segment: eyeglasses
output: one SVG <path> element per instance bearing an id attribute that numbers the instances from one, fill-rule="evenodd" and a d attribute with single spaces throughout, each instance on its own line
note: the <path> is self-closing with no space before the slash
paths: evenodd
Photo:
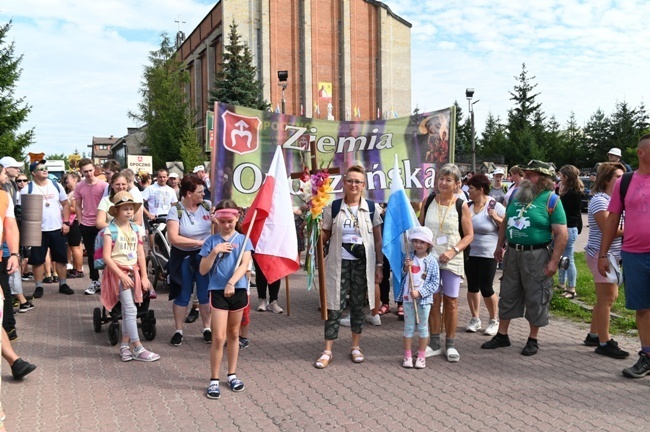
<path id="1" fill-rule="evenodd" d="M 344 181 L 350 185 L 360 185 L 364 184 L 364 181 L 354 180 L 349 179 Z"/>
<path id="2" fill-rule="evenodd" d="M 21 183 L 28 182 L 28 180 L 26 179 L 18 179 L 17 178 L 16 183 Z"/>

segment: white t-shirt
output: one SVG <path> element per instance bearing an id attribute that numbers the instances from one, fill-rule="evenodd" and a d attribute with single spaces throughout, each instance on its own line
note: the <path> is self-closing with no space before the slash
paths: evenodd
<path id="1" fill-rule="evenodd" d="M 423 276 L 425 276 L 426 264 L 425 266 L 424 258 L 420 258 L 414 255 L 413 257 L 411 269 L 413 284 L 413 286 L 417 292 L 417 289 L 422 285 L 423 281 Z M 409 292 L 408 289 L 403 293 L 403 301 L 412 303 L 413 299 L 410 294 L 410 290 Z M 410 282 L 406 285 L 410 287 Z"/>
<path id="2" fill-rule="evenodd" d="M 40 186 L 33 182 L 32 190 L 32 194 L 43 195 L 43 208 L 42 231 L 53 231 L 62 229 L 62 219 L 61 204 L 68 199 L 63 187 L 54 185 L 51 180 L 47 180 L 45 186 Z M 29 190 L 29 184 L 21 190 L 21 195 L 27 195 Z"/>
<path id="3" fill-rule="evenodd" d="M 340 212 L 344 214 L 345 216 L 343 223 L 342 236 L 342 243 L 363 244 L 362 238 L 359 232 L 357 217 L 358 217 L 358 206 L 347 206 L 347 204 L 342 204 Z M 359 260 L 342 247 L 341 250 L 341 258 L 347 260 Z"/>
<path id="4" fill-rule="evenodd" d="M 156 216 L 167 215 L 171 208 L 171 206 L 177 202 L 176 194 L 172 188 L 166 185 L 160 186 L 156 183 L 147 187 L 142 193 L 143 202 L 147 202 L 149 212 Z"/>

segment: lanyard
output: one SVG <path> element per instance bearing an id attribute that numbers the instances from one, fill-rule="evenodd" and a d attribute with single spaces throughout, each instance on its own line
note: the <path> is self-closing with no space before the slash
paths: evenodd
<path id="1" fill-rule="evenodd" d="M 452 197 L 452 200 L 448 206 L 447 205 L 443 215 L 442 210 L 443 206 L 439 203 L 435 202 L 438 206 L 438 214 L 439 226 L 438 233 L 442 233 L 443 231 L 443 226 L 447 216 L 448 212 L 451 207 L 455 202 Z"/>

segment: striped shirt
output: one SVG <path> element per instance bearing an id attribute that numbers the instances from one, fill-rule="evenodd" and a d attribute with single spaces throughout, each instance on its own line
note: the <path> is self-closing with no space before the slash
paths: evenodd
<path id="1" fill-rule="evenodd" d="M 602 239 L 602 233 L 595 219 L 594 215 L 599 212 L 603 211 L 607 211 L 611 197 L 605 193 L 599 192 L 594 195 L 591 199 L 588 208 L 588 213 L 589 235 L 587 245 L 585 250 L 589 256 L 594 257 L 598 255 Z M 620 258 L 622 239 L 621 237 L 617 237 L 613 241 L 609 250 L 615 257 Z"/>

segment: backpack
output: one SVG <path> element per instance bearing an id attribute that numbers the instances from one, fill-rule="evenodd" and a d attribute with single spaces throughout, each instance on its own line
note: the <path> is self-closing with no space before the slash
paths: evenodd
<path id="1" fill-rule="evenodd" d="M 552 215 L 555 210 L 555 209 L 560 198 L 556 193 L 551 193 L 548 198 L 547 203 L 547 211 L 550 217 Z M 514 197 L 515 193 L 513 192 L 514 193 L 510 195 L 508 202 L 506 204 L 506 208 L 510 205 Z"/>
<path id="2" fill-rule="evenodd" d="M 458 214 L 458 228 L 461 239 L 464 237 L 464 232 L 462 226 L 462 215 L 463 213 L 462 208 L 464 201 L 462 198 L 457 198 L 455 205 L 456 210 Z M 429 207 L 436 195 L 435 191 L 429 195 L 426 200 L 423 212 L 425 218 Z M 465 262 L 469 257 L 470 249 L 472 248 L 468 245 L 463 251 Z"/>
<path id="3" fill-rule="evenodd" d="M 61 187 L 58 182 L 55 182 L 51 180 L 49 180 L 56 188 L 59 193 L 61 192 Z M 33 190 L 33 181 L 30 181 L 28 184 L 28 194 L 32 194 Z"/>
<path id="4" fill-rule="evenodd" d="M 342 199 L 337 199 L 332 202 L 332 221 L 334 220 L 340 211 L 342 203 Z M 374 201 L 369 200 L 365 200 L 367 201 L 370 212 L 370 217 L 371 223 L 374 219 L 375 207 L 375 205 Z"/>
<path id="5" fill-rule="evenodd" d="M 623 209 L 625 208 L 625 198 L 631 182 L 634 172 L 627 172 L 621 177 L 620 190 L 619 189 L 620 194 L 620 198 Z"/>
<path id="6" fill-rule="evenodd" d="M 117 238 L 118 233 L 117 230 L 117 226 L 112 220 L 107 227 L 99 231 L 96 237 L 94 247 L 95 245 L 93 260 L 95 269 L 101 270 L 105 269 L 106 265 L 103 259 L 103 251 L 105 229 L 109 229 L 110 230 L 112 241 L 113 246 Z M 137 225 L 130 220 L 131 227 L 135 234 L 139 236 L 139 231 Z"/>
<path id="7" fill-rule="evenodd" d="M 185 211 L 181 205 L 178 201 L 175 205 L 177 211 L 179 222 L 180 223 L 181 218 L 184 211 Z M 210 208 L 206 201 L 203 201 L 199 204 L 208 212 L 210 212 Z"/>

